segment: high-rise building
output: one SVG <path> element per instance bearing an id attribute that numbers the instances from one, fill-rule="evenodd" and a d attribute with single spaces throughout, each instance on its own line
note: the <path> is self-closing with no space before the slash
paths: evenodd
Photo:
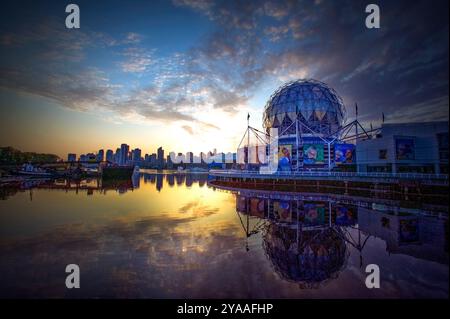
<path id="1" fill-rule="evenodd" d="M 137 162 L 141 161 L 141 149 L 137 148 L 132 151 L 132 160 L 133 162 Z"/>
<path id="2" fill-rule="evenodd" d="M 87 154 L 86 155 L 86 161 L 91 162 L 95 162 L 97 159 L 97 155 L 96 155 L 93 153 L 89 153 Z"/>
<path id="3" fill-rule="evenodd" d="M 120 164 L 121 156 L 121 150 L 122 149 L 118 148 L 116 150 L 114 161 L 116 164 Z"/>
<path id="4" fill-rule="evenodd" d="M 106 153 L 106 161 L 113 162 L 114 162 L 114 154 L 112 150 L 108 149 Z"/>
<path id="5" fill-rule="evenodd" d="M 186 161 L 185 157 L 183 153 L 178 153 L 177 156 L 177 163 L 185 163 Z"/>
<path id="6" fill-rule="evenodd" d="M 177 160 L 177 156 L 176 158 L 175 152 L 170 152 L 168 156 L 167 155 L 167 160 L 166 164 L 169 165 L 169 159 L 172 164 L 174 163 L 178 163 Z"/>
<path id="7" fill-rule="evenodd" d="M 101 148 L 98 152 L 96 157 L 97 161 L 104 161 L 104 150 L 102 149 Z"/>
<path id="8" fill-rule="evenodd" d="M 158 163 L 157 167 L 161 169 L 164 168 L 164 163 L 165 159 L 164 158 L 164 151 L 162 147 L 159 147 L 157 151 L 157 159 Z"/>
<path id="9" fill-rule="evenodd" d="M 121 154 L 120 158 L 119 165 L 126 165 L 128 163 L 129 145 L 128 145 L 124 143 L 122 144 L 121 145 L 121 149 L 120 147 Z"/>
<path id="10" fill-rule="evenodd" d="M 166 164 L 167 168 L 168 169 L 172 169 L 173 167 L 173 163 L 171 159 L 171 156 L 169 155 L 167 155 L 167 163 L 166 161 L 167 165 Z"/>
<path id="11" fill-rule="evenodd" d="M 193 152 L 187 152 L 186 155 L 186 161 L 187 163 L 191 163 L 192 164 L 194 160 L 194 157 Z"/>
<path id="12" fill-rule="evenodd" d="M 154 153 L 152 153 L 149 157 L 149 161 L 151 166 L 156 166 L 157 164 L 157 155 Z"/>
<path id="13" fill-rule="evenodd" d="M 68 156 L 68 162 L 75 162 L 76 160 L 76 154 L 72 153 L 69 153 Z"/>
<path id="14" fill-rule="evenodd" d="M 206 159 L 206 155 L 202 152 L 200 152 L 200 163 L 203 164 L 204 163 Z"/>

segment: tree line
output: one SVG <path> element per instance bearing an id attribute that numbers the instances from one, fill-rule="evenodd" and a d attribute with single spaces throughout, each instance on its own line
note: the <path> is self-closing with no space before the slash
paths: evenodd
<path id="1" fill-rule="evenodd" d="M 57 162 L 60 158 L 54 154 L 50 154 L 30 152 L 23 152 L 12 147 L 0 147 L 0 164 L 13 164 L 36 163 L 46 163 Z"/>

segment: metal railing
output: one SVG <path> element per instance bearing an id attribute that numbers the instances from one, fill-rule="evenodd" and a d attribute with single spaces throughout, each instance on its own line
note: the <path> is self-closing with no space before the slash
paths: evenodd
<path id="1" fill-rule="evenodd" d="M 238 175 L 243 177 L 262 176 L 285 177 L 332 177 L 341 178 L 345 177 L 349 178 L 354 177 L 381 178 L 417 179 L 429 179 L 448 180 L 448 174 L 435 174 L 413 173 L 383 173 L 373 172 L 369 173 L 363 172 L 322 172 L 314 171 L 294 172 L 286 171 L 288 172 L 278 171 L 272 174 L 270 173 L 260 173 L 259 171 L 239 170 L 209 170 L 210 174 L 221 175 Z"/>

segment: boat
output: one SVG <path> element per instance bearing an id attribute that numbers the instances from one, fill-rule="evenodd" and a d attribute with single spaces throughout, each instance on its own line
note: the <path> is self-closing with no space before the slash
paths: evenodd
<path id="1" fill-rule="evenodd" d="M 16 173 L 20 175 L 32 176 L 37 177 L 51 177 L 53 174 L 45 170 L 38 167 L 35 167 L 31 164 L 23 164 L 21 170 L 18 170 Z"/>

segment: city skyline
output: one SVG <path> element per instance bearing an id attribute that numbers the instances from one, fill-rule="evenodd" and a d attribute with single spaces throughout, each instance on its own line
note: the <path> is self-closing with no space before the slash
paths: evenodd
<path id="1" fill-rule="evenodd" d="M 223 154 L 227 155 L 232 154 L 236 154 L 236 152 L 227 152 L 217 151 L 217 149 L 206 151 L 202 151 L 198 153 L 190 151 L 181 152 L 177 151 L 171 150 L 166 153 L 164 152 L 168 151 L 161 146 L 155 151 L 143 153 L 141 148 L 137 147 L 133 148 L 129 144 L 125 143 L 121 143 L 120 147 L 116 147 L 116 151 L 112 148 L 101 148 L 97 150 L 92 150 L 88 152 L 84 152 L 80 153 L 70 152 L 63 156 L 59 156 L 62 160 L 66 159 L 69 161 L 85 161 L 81 159 L 82 156 L 87 157 L 91 155 L 95 156 L 97 160 L 103 161 L 104 160 L 108 160 L 108 152 L 111 152 L 110 156 L 116 156 L 121 149 L 122 145 L 126 145 L 128 149 L 127 153 L 129 157 L 137 156 L 140 158 L 135 161 L 144 160 L 148 156 L 156 155 L 157 160 L 158 158 L 158 151 L 161 150 L 163 151 L 162 155 L 165 160 L 167 156 L 184 157 L 186 160 L 189 156 L 193 156 L 195 158 L 199 158 L 204 155 L 205 157 L 209 155 L 218 155 Z M 137 150 L 139 155 L 134 155 Z M 185 162 L 183 163 L 187 163 L 187 159 Z"/>
<path id="2" fill-rule="evenodd" d="M 10 12 L 1 22 L 0 44 L 3 52 L 0 68 L 0 146 L 11 146 L 24 151 L 52 153 L 64 158 L 69 151 L 80 154 L 88 150 L 113 149 L 124 140 L 148 153 L 161 145 L 167 149 L 198 152 L 220 147 L 225 152 L 234 152 L 247 125 L 247 114 L 251 114 L 250 125 L 260 129 L 263 109 L 272 92 L 283 83 L 300 78 L 313 78 L 327 83 L 341 95 L 346 106 L 348 122 L 355 118 L 354 103 L 359 105 L 359 121 L 366 126 L 380 124 L 383 112 L 389 122 L 407 122 L 448 120 L 448 31 L 447 2 L 433 6 L 425 1 L 378 1 L 382 10 L 381 29 L 367 29 L 364 24 L 366 3 L 350 1 L 335 3 L 323 1 L 251 1 L 247 2 L 176 0 L 129 3 L 77 1 L 82 15 L 80 30 L 65 29 L 65 4 L 55 5 L 51 2 L 28 3 L 27 25 L 20 23 L 23 12 L 21 3 L 9 3 L 4 10 Z"/>

